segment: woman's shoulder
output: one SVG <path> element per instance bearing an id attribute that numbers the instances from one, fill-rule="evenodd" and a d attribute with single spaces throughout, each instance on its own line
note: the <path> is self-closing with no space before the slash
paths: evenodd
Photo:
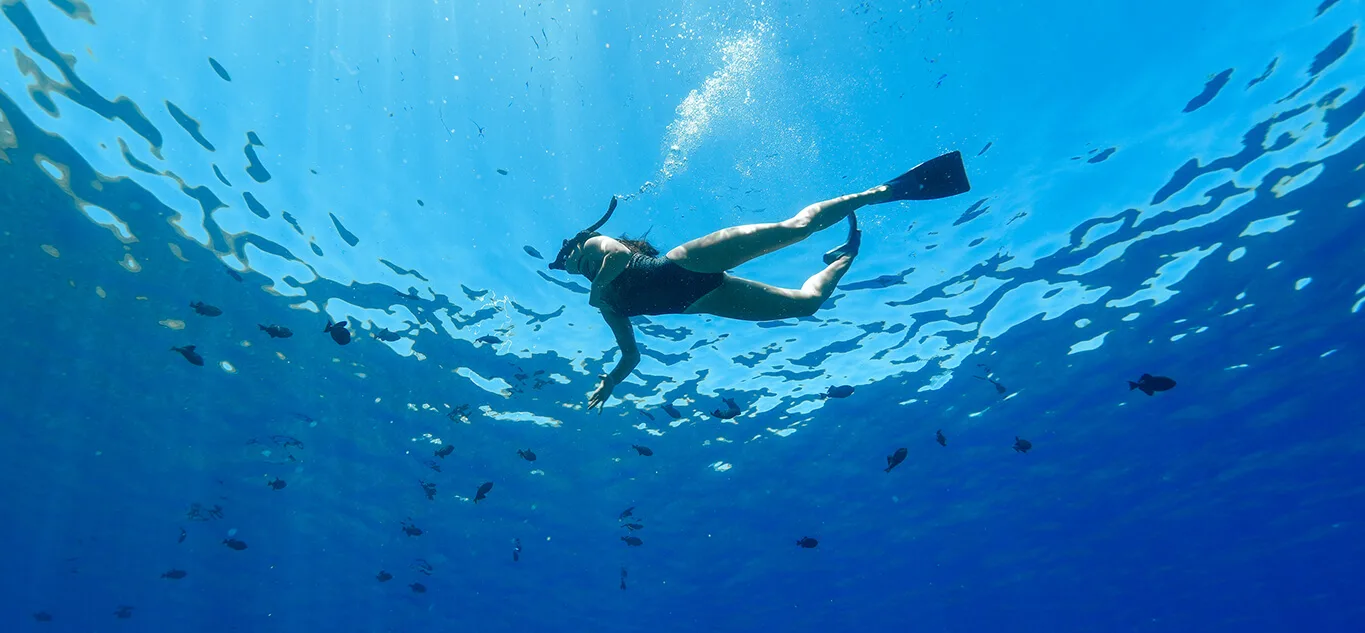
<path id="1" fill-rule="evenodd" d="M 631 251 L 625 244 L 614 238 L 603 235 L 598 235 L 587 240 L 584 244 L 585 248 L 596 250 L 605 253 L 619 252 L 630 253 Z"/>

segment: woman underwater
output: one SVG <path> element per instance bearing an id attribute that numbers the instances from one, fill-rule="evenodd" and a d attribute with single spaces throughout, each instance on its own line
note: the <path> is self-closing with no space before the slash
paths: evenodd
<path id="1" fill-rule="evenodd" d="M 951 152 L 920 164 L 895 179 L 870 189 L 810 205 L 785 221 L 729 227 L 675 247 L 660 258 L 655 248 L 643 240 L 613 239 L 596 232 L 613 214 L 617 201 L 615 197 L 601 220 L 564 242 L 550 268 L 586 277 L 591 283 L 590 305 L 599 308 L 623 355 L 611 373 L 601 375 L 599 384 L 590 396 L 588 409 L 603 407 L 616 385 L 625 379 L 641 360 L 629 317 L 642 315 L 701 314 L 755 322 L 813 315 L 830 296 L 858 253 L 861 236 L 854 213 L 861 206 L 904 200 L 931 200 L 964 193 L 970 189 L 960 153 Z M 729 270 L 758 257 L 796 243 L 847 218 L 849 222 L 848 241 L 824 255 L 825 268 L 805 281 L 799 289 L 780 288 L 727 274 Z"/>

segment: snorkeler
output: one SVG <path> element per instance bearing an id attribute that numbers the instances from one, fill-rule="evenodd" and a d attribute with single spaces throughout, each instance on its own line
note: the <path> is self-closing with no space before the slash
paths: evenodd
<path id="1" fill-rule="evenodd" d="M 615 196 L 603 218 L 564 242 L 550 268 L 586 277 L 591 283 L 589 304 L 600 309 L 621 350 L 622 358 L 610 373 L 601 375 L 599 384 L 590 397 L 588 409 L 603 407 L 614 389 L 641 361 L 629 317 L 642 315 L 703 314 L 739 320 L 762 321 L 811 316 L 825 303 L 858 254 L 861 236 L 854 213 L 861 206 L 904 200 L 929 200 L 965 193 L 970 188 L 960 153 L 955 151 L 924 162 L 885 184 L 811 205 L 785 221 L 726 228 L 674 248 L 661 257 L 657 249 L 644 240 L 615 239 L 597 233 L 618 206 Z M 825 269 L 806 280 L 800 289 L 780 288 L 730 275 L 725 272 L 753 259 L 798 242 L 845 219 L 849 221 L 848 241 L 824 255 Z"/>

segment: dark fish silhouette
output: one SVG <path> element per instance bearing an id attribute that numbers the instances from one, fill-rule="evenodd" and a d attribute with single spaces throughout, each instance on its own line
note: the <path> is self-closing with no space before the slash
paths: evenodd
<path id="1" fill-rule="evenodd" d="M 712 415 L 717 418 L 727 420 L 737 417 L 742 411 L 732 398 L 722 398 L 728 407 L 727 411 L 718 409 L 713 411 Z"/>
<path id="2" fill-rule="evenodd" d="M 840 385 L 836 386 L 831 386 L 825 393 L 821 395 L 821 399 L 835 398 L 836 399 L 846 398 L 852 395 L 855 390 L 853 386 L 845 385 Z"/>
<path id="3" fill-rule="evenodd" d="M 182 543 L 186 540 L 187 536 L 187 532 L 182 528 L 180 530 L 180 534 L 177 541 L 178 543 Z"/>
<path id="4" fill-rule="evenodd" d="M 275 480 L 268 483 L 268 486 L 277 491 L 282 489 L 287 486 L 287 482 L 277 477 Z"/>
<path id="5" fill-rule="evenodd" d="M 374 333 L 374 337 L 382 341 L 391 342 L 397 341 L 402 338 L 400 333 L 390 331 L 386 329 L 379 329 Z"/>
<path id="6" fill-rule="evenodd" d="M 382 569 L 376 576 L 376 580 L 381 583 L 391 580 L 393 576 L 387 572 Z"/>
<path id="7" fill-rule="evenodd" d="M 620 589 L 625 591 L 626 587 L 627 569 L 624 567 L 622 567 L 620 573 Z"/>
<path id="8" fill-rule="evenodd" d="M 413 583 L 409 585 L 409 586 L 413 593 L 426 593 L 426 588 L 423 584 L 419 583 Z"/>
<path id="9" fill-rule="evenodd" d="M 540 252 L 536 249 L 528 245 L 523 247 L 524 252 L 533 257 L 539 259 L 544 259 Z"/>
<path id="10" fill-rule="evenodd" d="M 939 429 L 936 433 L 936 441 L 942 446 L 946 446 L 947 441 L 946 436 Z"/>
<path id="11" fill-rule="evenodd" d="M 121 604 L 113 614 L 120 619 L 127 619 L 131 618 L 134 607 Z"/>
<path id="12" fill-rule="evenodd" d="M 1154 376 L 1147 374 L 1143 374 L 1140 378 L 1138 382 L 1129 381 L 1130 390 L 1138 389 L 1147 395 L 1152 396 L 1156 392 L 1166 391 L 1176 387 L 1176 382 L 1172 379 L 1166 377 Z"/>
<path id="13" fill-rule="evenodd" d="M 187 346 L 171 348 L 171 351 L 175 351 L 179 353 L 190 363 L 197 366 L 202 366 L 205 364 L 202 356 L 196 352 L 196 346 L 192 345 Z"/>
<path id="14" fill-rule="evenodd" d="M 434 569 L 432 565 L 423 559 L 414 559 L 414 562 L 409 566 L 413 570 L 428 576 L 431 576 Z"/>
<path id="15" fill-rule="evenodd" d="M 206 304 L 202 302 L 197 301 L 189 304 L 192 309 L 197 313 L 204 316 L 213 317 L 219 316 L 222 314 L 222 310 L 214 306 Z"/>
<path id="16" fill-rule="evenodd" d="M 632 506 L 619 513 L 618 520 L 623 520 L 629 517 L 633 516 L 633 511 L 636 507 Z"/>
<path id="17" fill-rule="evenodd" d="M 499 168 L 500 169 L 496 169 L 496 172 L 500 174 L 505 176 L 509 174 L 508 170 Z"/>
<path id="18" fill-rule="evenodd" d="M 435 484 L 430 482 L 420 481 L 420 483 L 425 495 L 428 500 L 434 500 L 437 493 L 437 488 Z"/>
<path id="19" fill-rule="evenodd" d="M 633 531 L 643 529 L 644 525 L 637 523 L 626 523 L 621 526 Z"/>
<path id="20" fill-rule="evenodd" d="M 631 536 L 624 536 L 620 540 L 624 541 L 628 546 L 635 547 L 643 545 L 643 541 L 637 537 Z"/>
<path id="21" fill-rule="evenodd" d="M 681 413 L 670 403 L 665 403 L 662 408 L 670 417 L 674 419 L 678 419 L 681 417 Z"/>
<path id="22" fill-rule="evenodd" d="M 435 451 L 434 454 L 436 456 L 443 459 L 453 453 L 454 448 L 453 445 L 445 445 Z"/>
<path id="23" fill-rule="evenodd" d="M 503 343 L 501 339 L 495 336 L 490 335 L 486 335 L 475 339 L 475 342 L 483 343 L 491 345 L 495 345 Z"/>
<path id="24" fill-rule="evenodd" d="M 247 549 L 248 547 L 246 543 L 240 540 L 234 539 L 226 539 L 222 541 L 222 543 L 233 550 L 240 551 Z"/>
<path id="25" fill-rule="evenodd" d="M 888 465 L 884 472 L 888 473 L 894 468 L 903 462 L 907 455 L 908 451 L 907 449 L 902 447 L 895 450 L 894 453 L 886 458 Z"/>
<path id="26" fill-rule="evenodd" d="M 514 538 L 513 540 L 514 546 L 512 554 L 513 560 L 515 562 L 519 561 L 519 555 L 521 551 L 521 544 L 519 538 Z"/>
<path id="27" fill-rule="evenodd" d="M 631 446 L 637 451 L 639 455 L 648 457 L 653 455 L 653 451 L 647 447 L 636 445 Z"/>
<path id="28" fill-rule="evenodd" d="M 258 324 L 258 326 L 261 330 L 266 332 L 271 338 L 287 338 L 292 337 L 293 333 L 289 328 L 283 326 Z"/>
<path id="29" fill-rule="evenodd" d="M 486 482 L 480 485 L 473 500 L 476 503 L 481 500 L 486 498 L 487 494 L 493 487 L 493 482 Z"/>
<path id="30" fill-rule="evenodd" d="M 814 548 L 818 546 L 818 540 L 814 538 L 808 537 L 804 537 L 795 543 L 800 547 L 809 549 Z"/>
<path id="31" fill-rule="evenodd" d="M 1031 442 L 1027 440 L 1021 439 L 1016 435 L 1016 441 L 1013 446 L 1014 450 L 1021 453 L 1027 453 L 1033 446 Z"/>
<path id="32" fill-rule="evenodd" d="M 410 537 L 422 536 L 423 531 L 412 523 L 411 523 L 410 519 L 401 523 L 402 527 L 402 530 Z"/>
<path id="33" fill-rule="evenodd" d="M 330 333 L 333 340 L 339 345 L 347 345 L 351 340 L 351 333 L 347 328 L 348 321 L 343 321 L 339 323 L 334 323 L 329 319 L 326 327 L 324 330 L 325 333 Z"/>
<path id="34" fill-rule="evenodd" d="M 160 575 L 161 578 L 176 580 L 185 578 L 187 574 L 184 570 L 172 569 Z"/>
<path id="35" fill-rule="evenodd" d="M 972 376 L 978 379 L 986 381 L 991 383 L 999 394 L 1004 394 L 1008 392 L 1008 390 L 1005 386 L 994 380 L 988 377 L 976 376 Z"/>
<path id="36" fill-rule="evenodd" d="M 46 612 L 37 612 L 32 614 L 32 616 L 36 621 L 41 622 L 50 622 L 53 620 L 53 616 Z"/>
<path id="37" fill-rule="evenodd" d="M 518 450 L 518 454 L 527 461 L 533 462 L 537 460 L 535 453 L 528 449 L 529 450 Z"/>

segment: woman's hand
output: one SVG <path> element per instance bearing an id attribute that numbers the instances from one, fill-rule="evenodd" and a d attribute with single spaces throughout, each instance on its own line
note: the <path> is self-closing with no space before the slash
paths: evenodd
<path id="1" fill-rule="evenodd" d="M 605 403 L 610 397 L 615 385 L 609 376 L 604 374 L 600 378 L 599 386 L 592 392 L 589 399 L 588 410 L 591 411 L 594 407 L 598 407 L 599 416 L 604 408 Z"/>

